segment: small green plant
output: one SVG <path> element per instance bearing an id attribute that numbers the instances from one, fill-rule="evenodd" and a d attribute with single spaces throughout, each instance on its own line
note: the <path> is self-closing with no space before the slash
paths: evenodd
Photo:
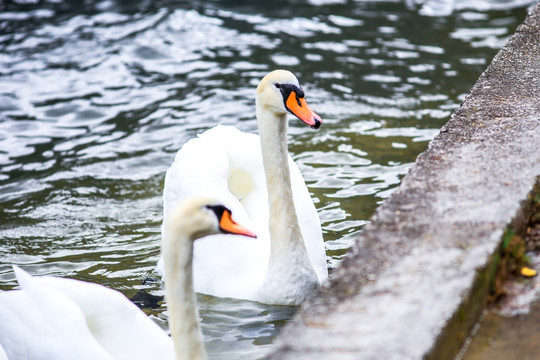
<path id="1" fill-rule="evenodd" d="M 526 253 L 526 243 L 524 238 L 515 234 L 515 230 L 508 226 L 504 233 L 500 249 L 497 255 L 498 259 L 496 262 L 496 269 L 492 274 L 492 279 L 490 282 L 490 294 L 488 298 L 488 302 L 496 302 L 501 296 L 505 295 L 505 291 L 503 287 L 503 283 L 509 276 L 513 275 L 517 276 L 527 274 L 527 270 L 524 274 L 522 269 L 529 269 L 525 266 L 532 264 Z"/>

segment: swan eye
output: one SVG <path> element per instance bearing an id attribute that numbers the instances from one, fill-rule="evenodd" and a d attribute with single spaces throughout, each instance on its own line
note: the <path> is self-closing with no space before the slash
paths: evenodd
<path id="1" fill-rule="evenodd" d="M 276 83 L 275 86 L 276 88 L 281 89 L 282 85 L 278 83 Z"/>

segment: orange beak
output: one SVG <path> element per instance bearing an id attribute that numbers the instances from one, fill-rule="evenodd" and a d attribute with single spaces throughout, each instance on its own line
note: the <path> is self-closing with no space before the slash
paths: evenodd
<path id="1" fill-rule="evenodd" d="M 252 232 L 246 228 L 235 222 L 232 218 L 231 212 L 227 210 L 224 210 L 219 224 L 222 231 L 226 233 L 242 235 L 250 237 L 257 238 L 257 235 Z"/>
<path id="2" fill-rule="evenodd" d="M 322 119 L 315 112 L 311 110 L 306 101 L 303 97 L 301 98 L 292 90 L 286 101 L 286 106 L 289 111 L 305 123 L 314 129 L 318 129 L 322 122 Z"/>

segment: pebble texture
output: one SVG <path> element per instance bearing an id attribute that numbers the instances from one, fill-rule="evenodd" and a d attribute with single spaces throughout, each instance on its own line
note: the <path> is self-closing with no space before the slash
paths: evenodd
<path id="1" fill-rule="evenodd" d="M 523 203 L 540 173 L 540 5 L 537 4 L 524 22 L 495 57 L 464 101 L 404 178 L 400 186 L 384 204 L 380 206 L 345 259 L 327 284 L 301 307 L 294 320 L 283 329 L 271 359 L 387 359 L 452 359 L 457 353 L 466 335 L 481 312 L 487 287 L 486 274 L 507 225 L 520 219 Z"/>

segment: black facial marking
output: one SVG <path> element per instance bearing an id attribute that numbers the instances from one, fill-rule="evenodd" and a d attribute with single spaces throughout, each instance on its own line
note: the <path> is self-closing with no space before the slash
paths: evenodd
<path id="1" fill-rule="evenodd" d="M 302 88 L 292 84 L 282 84 L 276 83 L 275 86 L 276 88 L 280 89 L 281 92 L 285 103 L 292 91 L 293 92 L 294 91 L 298 98 L 302 98 L 305 96 L 304 92 Z"/>
<path id="2" fill-rule="evenodd" d="M 303 106 L 301 105 L 300 98 L 304 98 L 305 95 L 303 90 L 301 87 L 291 84 L 281 84 L 277 83 L 275 84 L 276 88 L 280 89 L 283 99 L 284 104 L 286 109 L 294 115 L 294 113 L 288 108 L 286 103 L 292 91 L 293 92 L 294 92 L 296 96 L 296 100 L 299 106 Z"/>
<path id="3" fill-rule="evenodd" d="M 208 205 L 205 207 L 213 211 L 218 219 L 220 221 L 222 217 L 225 210 L 229 211 L 230 212 L 225 206 L 221 205 Z"/>

